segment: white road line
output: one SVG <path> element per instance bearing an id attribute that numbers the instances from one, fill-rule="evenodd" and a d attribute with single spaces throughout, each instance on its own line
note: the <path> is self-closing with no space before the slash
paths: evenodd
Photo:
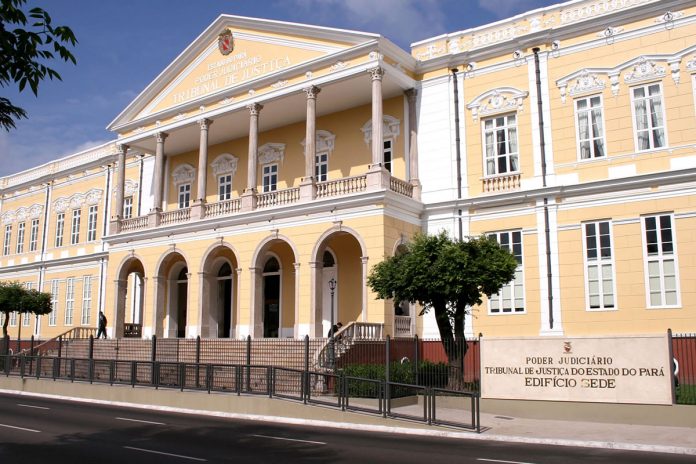
<path id="1" fill-rule="evenodd" d="M 40 431 L 38 430 L 31 429 L 20 427 L 3 424 L 0 424 L 0 427 L 4 427 L 14 429 L 19 430 L 36 433 L 40 433 Z"/>
<path id="2" fill-rule="evenodd" d="M 326 445 L 327 443 L 325 442 L 313 441 L 297 439 L 286 438 L 282 437 L 278 437 L 262 435 L 253 434 L 251 436 L 259 438 L 265 438 L 279 440 L 297 442 L 305 443 L 322 445 Z"/>
<path id="3" fill-rule="evenodd" d="M 37 406 L 24 404 L 17 404 L 17 406 L 29 408 L 39 409 L 46 410 L 50 410 L 50 408 L 46 407 Z"/>
<path id="4" fill-rule="evenodd" d="M 126 418 L 121 417 L 117 417 L 114 419 L 118 420 L 134 422 L 150 424 L 155 425 L 166 425 L 165 423 L 157 422 L 153 421 L 141 420 Z"/>
<path id="5" fill-rule="evenodd" d="M 480 461 L 491 462 L 507 464 L 534 464 L 536 463 L 522 462 L 517 461 L 501 460 L 483 458 L 478 458 L 475 460 Z"/>
<path id="6" fill-rule="evenodd" d="M 146 449 L 128 446 L 124 446 L 125 449 L 129 449 L 134 450 L 155 454 L 173 457 L 192 460 L 196 461 L 207 462 L 207 460 L 202 458 L 198 458 L 189 456 L 175 454 Z"/>

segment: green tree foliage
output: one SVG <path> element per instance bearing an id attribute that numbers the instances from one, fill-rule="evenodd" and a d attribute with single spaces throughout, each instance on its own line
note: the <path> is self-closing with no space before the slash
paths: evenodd
<path id="1" fill-rule="evenodd" d="M 38 94 L 39 83 L 46 78 L 62 80 L 60 75 L 53 69 L 44 63 L 56 59 L 75 64 L 76 59 L 67 47 L 76 45 L 77 41 L 71 29 L 65 26 L 53 26 L 49 14 L 41 8 L 35 7 L 28 11 L 28 15 L 22 9 L 28 0 L 0 0 L 0 87 L 6 87 L 17 83 L 19 91 L 23 91 L 28 85 L 34 95 Z M 25 110 L 12 104 L 9 99 L 0 96 L 0 126 L 8 131 L 15 127 L 15 120 L 28 117 Z"/>
<path id="2" fill-rule="evenodd" d="M 497 293 L 501 287 L 513 279 L 517 263 L 515 258 L 508 250 L 501 248 L 495 240 L 485 237 L 473 237 L 463 241 L 453 240 L 444 232 L 438 235 L 416 235 L 404 252 L 388 258 L 373 267 L 368 278 L 368 284 L 380 299 L 390 299 L 420 304 L 423 308 L 421 315 L 433 310 L 442 342 L 448 357 L 450 368 L 461 371 L 466 350 L 466 342 L 464 334 L 464 320 L 469 308 L 482 303 L 482 296 Z M 451 386 L 461 377 L 450 374 Z"/>
<path id="3" fill-rule="evenodd" d="M 52 312 L 51 294 L 33 289 L 27 289 L 21 284 L 17 282 L 0 282 L 0 313 L 4 313 L 3 332 L 3 337 L 7 337 L 7 329 L 10 313 L 15 312 L 19 314 L 30 313 L 37 315 L 44 315 Z"/>

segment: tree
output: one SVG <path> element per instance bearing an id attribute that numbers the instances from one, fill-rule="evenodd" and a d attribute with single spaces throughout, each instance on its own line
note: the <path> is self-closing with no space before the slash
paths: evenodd
<path id="1" fill-rule="evenodd" d="M 20 282 L 0 282 L 0 313 L 4 313 L 3 332 L 3 338 L 7 337 L 7 329 L 10 313 L 15 312 L 19 314 L 29 313 L 37 315 L 44 315 L 52 312 L 51 294 L 33 289 L 26 289 Z"/>
<path id="2" fill-rule="evenodd" d="M 373 267 L 368 277 L 368 284 L 380 299 L 418 303 L 423 307 L 421 315 L 433 310 L 442 342 L 448 358 L 450 374 L 449 383 L 450 388 L 459 388 L 463 379 L 463 362 L 467 348 L 464 332 L 465 316 L 471 307 L 482 303 L 482 295 L 489 296 L 499 291 L 501 287 L 513 279 L 517 265 L 516 259 L 508 250 L 501 248 L 494 239 L 483 236 L 461 241 L 451 239 L 445 232 L 431 236 L 419 234 L 406 247 L 405 252 L 387 258 Z"/>
<path id="3" fill-rule="evenodd" d="M 17 84 L 20 92 L 28 85 L 34 95 L 38 94 L 39 83 L 46 78 L 62 80 L 61 75 L 43 62 L 58 59 L 75 64 L 76 60 L 67 46 L 75 46 L 77 41 L 71 29 L 65 26 L 52 26 L 50 16 L 43 8 L 36 7 L 29 10 L 28 15 L 21 9 L 28 0 L 0 0 L 0 87 L 6 87 L 13 83 Z M 9 99 L 0 96 L 0 126 L 8 131 L 15 126 L 15 120 L 28 117 L 25 110 L 12 104 Z"/>

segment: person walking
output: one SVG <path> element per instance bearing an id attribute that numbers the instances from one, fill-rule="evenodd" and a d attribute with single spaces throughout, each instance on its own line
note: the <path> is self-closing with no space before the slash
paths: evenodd
<path id="1" fill-rule="evenodd" d="M 107 338 L 106 331 L 107 319 L 103 312 L 101 310 L 99 313 L 98 330 L 97 335 L 97 339 L 101 338 L 102 333 L 105 340 Z"/>

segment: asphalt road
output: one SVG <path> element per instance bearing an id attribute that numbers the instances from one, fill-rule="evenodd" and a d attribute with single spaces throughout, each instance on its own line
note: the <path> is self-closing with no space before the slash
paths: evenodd
<path id="1" fill-rule="evenodd" d="M 648 453 L 641 453 L 596 449 L 512 444 L 474 440 L 447 439 L 276 424 L 96 405 L 84 403 L 0 394 L 0 462 L 89 464 L 94 463 L 136 464 L 218 462 L 283 464 L 314 462 L 359 463 L 418 463 L 423 464 L 452 463 L 506 463 L 510 464 L 585 463 L 695 463 L 696 457 Z"/>

